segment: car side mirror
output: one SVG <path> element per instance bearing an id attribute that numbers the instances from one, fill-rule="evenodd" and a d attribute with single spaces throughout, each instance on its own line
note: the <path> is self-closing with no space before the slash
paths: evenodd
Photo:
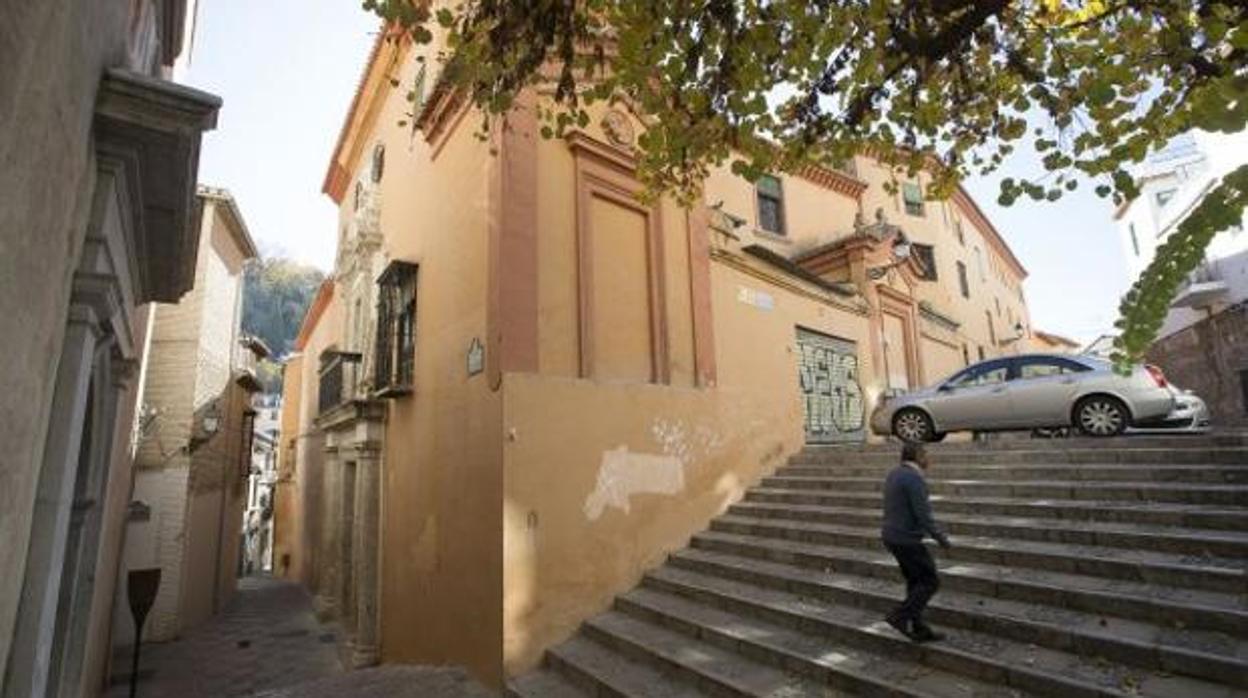
<path id="1" fill-rule="evenodd" d="M 953 386 L 949 384 L 941 384 L 937 389 L 938 392 L 949 392 L 953 390 Z"/>

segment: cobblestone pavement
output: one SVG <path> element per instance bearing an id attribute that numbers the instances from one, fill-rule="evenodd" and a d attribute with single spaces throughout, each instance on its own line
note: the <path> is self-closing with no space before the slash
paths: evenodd
<path id="1" fill-rule="evenodd" d="M 453 668 L 385 665 L 280 689 L 255 694 L 251 698 L 495 698 L 497 694 L 489 692 L 471 680 L 462 669 Z"/>
<path id="2" fill-rule="evenodd" d="M 313 612 L 309 595 L 299 584 L 266 578 L 248 578 L 240 580 L 238 592 L 221 615 L 173 642 L 144 644 L 140 662 L 138 694 L 141 698 L 228 698 L 281 688 L 340 674 L 343 670 L 337 656 L 335 635 L 332 628 L 318 623 Z M 128 694 L 128 684 L 113 685 L 105 698 L 125 698 Z M 129 666 L 130 656 L 116 658 L 125 667 Z"/>

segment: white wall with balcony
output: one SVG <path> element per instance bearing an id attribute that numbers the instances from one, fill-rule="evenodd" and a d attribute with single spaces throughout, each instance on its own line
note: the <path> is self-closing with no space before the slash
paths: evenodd
<path id="1" fill-rule="evenodd" d="M 1176 139 L 1167 147 L 1151 155 L 1135 172 L 1141 191 L 1139 198 L 1118 210 L 1116 217 L 1128 270 L 1133 281 L 1152 262 L 1157 249 L 1228 172 L 1248 162 L 1248 132 L 1226 135 L 1196 131 Z M 1158 336 L 1166 337 L 1248 297 L 1248 233 L 1242 220 L 1240 225 L 1217 234 L 1207 250 L 1205 260 L 1181 289 Z"/>

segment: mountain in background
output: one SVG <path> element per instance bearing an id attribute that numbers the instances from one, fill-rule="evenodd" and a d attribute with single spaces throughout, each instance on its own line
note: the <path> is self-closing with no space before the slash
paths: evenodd
<path id="1" fill-rule="evenodd" d="M 278 362 L 294 349 L 294 342 L 307 310 L 325 276 L 321 270 L 278 256 L 270 256 L 248 266 L 244 280 L 242 327 L 244 332 L 259 338 L 270 348 L 271 357 L 260 366 L 260 378 L 266 392 L 281 392 L 281 370 Z"/>

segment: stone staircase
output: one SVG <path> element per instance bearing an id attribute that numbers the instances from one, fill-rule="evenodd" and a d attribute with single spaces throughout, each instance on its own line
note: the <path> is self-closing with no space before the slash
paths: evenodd
<path id="1" fill-rule="evenodd" d="M 611 610 L 588 620 L 573 638 L 547 651 L 542 668 L 510 682 L 509 695 L 526 697 L 861 696 L 1063 696 L 1153 696 L 1171 698 L 1248 696 L 1248 436 L 1027 440 L 934 446 L 929 483 L 936 515 L 953 537 L 955 548 L 935 553 L 944 583 L 926 617 L 949 636 L 941 643 L 914 645 L 881 621 L 903 592 L 900 574 L 879 541 L 879 490 L 883 476 L 897 459 L 897 447 L 809 447 L 756 487 L 633 590 L 617 598 Z"/>

